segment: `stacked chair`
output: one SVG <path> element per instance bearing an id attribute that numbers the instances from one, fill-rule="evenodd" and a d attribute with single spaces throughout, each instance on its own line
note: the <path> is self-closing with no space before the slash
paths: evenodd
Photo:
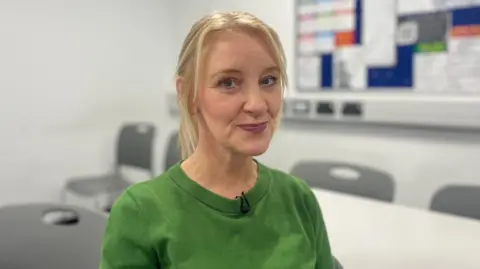
<path id="1" fill-rule="evenodd" d="M 111 205 L 121 193 L 133 183 L 122 172 L 122 168 L 127 167 L 140 169 L 148 172 L 152 178 L 155 176 L 152 162 L 153 156 L 154 141 L 156 133 L 155 125 L 148 123 L 129 123 L 122 126 L 118 136 L 115 157 L 115 163 L 112 171 L 101 175 L 95 175 L 77 176 L 68 180 L 63 190 L 63 202 L 67 204 L 72 204 L 96 209 L 104 211 L 109 211 Z"/>

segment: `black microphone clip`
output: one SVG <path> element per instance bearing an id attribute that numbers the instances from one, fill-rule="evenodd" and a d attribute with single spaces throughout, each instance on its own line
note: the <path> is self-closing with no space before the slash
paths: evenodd
<path id="1" fill-rule="evenodd" d="M 236 197 L 240 199 L 240 210 L 242 214 L 247 214 L 250 210 L 251 208 L 249 203 L 247 197 L 246 197 L 244 192 L 242 192 L 241 195 Z"/>

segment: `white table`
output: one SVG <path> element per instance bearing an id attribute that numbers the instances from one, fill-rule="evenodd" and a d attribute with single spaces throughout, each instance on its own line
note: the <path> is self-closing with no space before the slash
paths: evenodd
<path id="1" fill-rule="evenodd" d="M 329 235 L 333 253 L 339 259 L 346 269 L 480 269 L 480 221 L 473 220 L 432 212 L 427 210 L 380 202 L 369 199 L 321 190 L 314 190 L 323 212 Z"/>

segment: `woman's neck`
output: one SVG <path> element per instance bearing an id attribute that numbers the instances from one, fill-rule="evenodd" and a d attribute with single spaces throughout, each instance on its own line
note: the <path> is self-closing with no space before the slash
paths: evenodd
<path id="1" fill-rule="evenodd" d="M 257 165 L 251 156 L 243 156 L 239 154 L 234 154 L 225 150 L 215 149 L 211 148 L 205 149 L 199 144 L 196 151 L 187 159 L 182 163 L 182 168 L 190 178 L 206 188 L 223 196 L 232 198 L 239 194 L 243 191 L 247 191 L 254 186 L 257 178 Z"/>

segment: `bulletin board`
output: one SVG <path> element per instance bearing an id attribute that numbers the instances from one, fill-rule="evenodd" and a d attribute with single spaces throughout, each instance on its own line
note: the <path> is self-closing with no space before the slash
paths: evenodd
<path id="1" fill-rule="evenodd" d="M 387 91 L 395 90 L 431 93 L 435 92 L 474 93 L 480 94 L 480 0 L 296 0 L 296 92 L 312 92 L 337 90 L 350 91 Z"/>
<path id="2" fill-rule="evenodd" d="M 295 11 L 295 57 L 294 86 L 285 102 L 284 112 L 287 119 L 342 121 L 357 121 L 414 125 L 471 128 L 480 129 L 480 0 L 296 0 Z"/>

